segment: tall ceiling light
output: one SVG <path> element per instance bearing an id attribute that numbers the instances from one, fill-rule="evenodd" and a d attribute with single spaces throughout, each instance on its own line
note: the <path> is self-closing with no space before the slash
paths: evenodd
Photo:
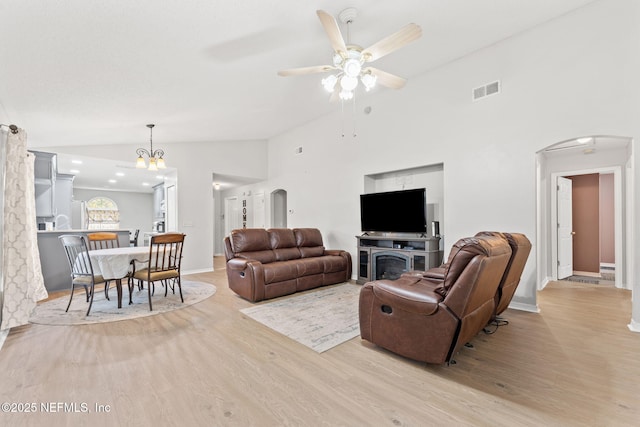
<path id="1" fill-rule="evenodd" d="M 144 148 L 138 148 L 135 152 L 139 155 L 136 164 L 136 168 L 146 168 L 147 166 L 143 156 L 147 156 L 149 160 L 148 170 L 152 171 L 156 171 L 159 169 L 165 169 L 166 167 L 163 157 L 165 152 L 161 149 L 153 150 L 152 134 L 152 130 L 155 125 L 153 124 L 148 124 L 146 125 L 150 130 L 150 149 L 148 150 Z"/>

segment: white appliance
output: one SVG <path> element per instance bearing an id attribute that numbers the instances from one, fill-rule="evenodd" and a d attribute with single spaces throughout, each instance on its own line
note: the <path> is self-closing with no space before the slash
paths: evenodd
<path id="1" fill-rule="evenodd" d="M 71 229 L 88 229 L 88 220 L 86 206 L 86 201 L 73 201 L 71 209 Z"/>

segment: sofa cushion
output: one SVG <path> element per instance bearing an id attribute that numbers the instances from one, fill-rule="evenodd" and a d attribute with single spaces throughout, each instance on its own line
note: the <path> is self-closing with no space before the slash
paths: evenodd
<path id="1" fill-rule="evenodd" d="M 297 263 L 300 261 L 296 260 L 297 261 L 284 261 L 272 262 L 267 264 L 263 264 L 264 276 L 265 284 L 268 284 L 296 279 L 298 276 Z"/>
<path id="2" fill-rule="evenodd" d="M 293 231 L 294 230 L 281 228 L 268 229 L 270 244 L 274 252 L 276 261 L 284 261 L 302 258 L 299 250 L 296 246 L 296 240 Z"/>
<path id="3" fill-rule="evenodd" d="M 334 256 L 324 256 L 320 258 L 324 265 L 324 273 L 330 273 L 342 271 L 345 271 L 347 267 L 347 262 L 344 257 L 338 256 L 332 255 Z"/>
<path id="4" fill-rule="evenodd" d="M 234 253 L 249 252 L 268 250 L 271 249 L 270 239 L 267 230 L 261 229 L 239 229 L 231 231 L 230 237 L 232 248 Z"/>
<path id="5" fill-rule="evenodd" d="M 322 236 L 319 230 L 314 228 L 297 228 L 293 230 L 295 235 L 296 241 L 296 245 L 299 247 L 312 247 L 323 246 Z"/>
<path id="6" fill-rule="evenodd" d="M 271 249 L 288 248 L 296 247 L 296 239 L 293 230 L 284 228 L 273 228 L 268 230 L 267 231 L 269 236 Z"/>
<path id="7" fill-rule="evenodd" d="M 324 273 L 325 265 L 322 257 L 312 257 L 310 258 L 304 258 L 297 261 L 297 266 L 298 276 L 301 277 L 313 275 L 320 274 Z"/>

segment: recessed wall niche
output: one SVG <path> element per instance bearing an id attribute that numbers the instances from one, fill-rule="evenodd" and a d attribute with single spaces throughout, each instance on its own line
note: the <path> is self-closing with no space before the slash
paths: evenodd
<path id="1" fill-rule="evenodd" d="M 440 235 L 443 236 L 445 232 L 444 216 L 443 212 L 444 206 L 444 163 L 434 164 L 370 174 L 364 176 L 364 192 L 368 193 L 392 191 L 420 188 L 426 188 L 427 207 L 428 235 L 432 235 L 431 225 L 432 221 L 439 221 Z M 441 239 L 440 244 L 442 245 L 444 239 Z"/>

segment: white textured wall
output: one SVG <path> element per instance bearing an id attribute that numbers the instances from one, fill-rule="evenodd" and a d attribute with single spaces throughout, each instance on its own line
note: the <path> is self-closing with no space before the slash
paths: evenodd
<path id="1" fill-rule="evenodd" d="M 269 186 L 288 190 L 291 226 L 317 225 L 324 233 L 327 246 L 349 249 L 354 255 L 359 225 L 358 195 L 363 192 L 363 175 L 444 162 L 444 221 L 447 225 L 446 250 L 459 238 L 487 229 L 523 232 L 533 241 L 534 247 L 514 301 L 536 307 L 536 207 L 536 152 L 549 145 L 581 135 L 606 134 L 633 137 L 640 134 L 637 117 L 638 95 L 640 2 L 629 0 L 609 0 L 595 3 L 566 16 L 410 80 L 402 91 L 382 91 L 358 100 L 357 137 L 341 138 L 342 118 L 338 112 L 269 140 Z M 502 94 L 471 102 L 471 88 L 498 79 L 502 81 Z M 303 144 L 304 154 L 296 156 L 293 149 Z M 364 106 L 372 106 L 371 115 L 362 114 Z"/>

